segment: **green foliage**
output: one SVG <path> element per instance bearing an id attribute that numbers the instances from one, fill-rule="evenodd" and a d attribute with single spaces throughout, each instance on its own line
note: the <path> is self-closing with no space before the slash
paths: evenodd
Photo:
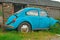
<path id="1" fill-rule="evenodd" d="M 19 33 L 15 31 L 11 31 L 5 32 L 0 31 L 0 40 L 41 40 L 39 39 L 43 40 L 47 40 L 46 37 L 50 36 L 48 35 L 53 35 L 48 32 L 41 31 L 37 32 L 24 33 L 20 33 L 19 31 Z"/>
<path id="2" fill-rule="evenodd" d="M 49 28 L 51 29 L 49 30 L 45 30 L 41 31 L 43 30 L 35 32 L 34 31 L 29 33 L 19 33 L 15 31 L 12 31 L 2 32 L 1 28 L 0 30 L 0 40 L 38 40 L 42 39 L 40 40 L 45 40 L 49 39 L 50 36 L 51 38 L 52 34 L 54 36 L 56 34 L 60 34 L 60 24 L 58 23 L 57 23 Z M 46 38 L 47 38 L 48 39 L 46 39 Z"/>
<path id="3" fill-rule="evenodd" d="M 10 31 L 2 32 L 1 28 L 0 31 L 0 40 L 45 40 L 49 39 L 49 36 L 55 35 L 53 33 L 46 31 L 42 30 L 44 31 L 34 31 L 27 33 L 23 33 L 14 31 Z"/>
<path id="4" fill-rule="evenodd" d="M 2 12 L 0 10 L 0 16 L 2 16 Z"/>
<path id="5" fill-rule="evenodd" d="M 56 25 L 51 26 L 49 31 L 53 33 L 60 34 L 60 24 L 58 23 L 54 24 Z"/>

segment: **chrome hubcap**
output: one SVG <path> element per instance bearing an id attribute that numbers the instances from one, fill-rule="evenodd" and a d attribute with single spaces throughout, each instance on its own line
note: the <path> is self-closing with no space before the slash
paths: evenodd
<path id="1" fill-rule="evenodd" d="M 29 31 L 28 26 L 29 25 L 22 25 L 21 30 L 21 32 L 28 32 Z"/>

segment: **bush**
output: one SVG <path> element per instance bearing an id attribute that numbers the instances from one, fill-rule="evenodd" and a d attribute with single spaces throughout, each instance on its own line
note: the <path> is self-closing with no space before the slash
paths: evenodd
<path id="1" fill-rule="evenodd" d="M 57 34 L 60 34 L 60 24 L 58 23 L 54 24 L 56 25 L 51 26 L 49 31 Z"/>

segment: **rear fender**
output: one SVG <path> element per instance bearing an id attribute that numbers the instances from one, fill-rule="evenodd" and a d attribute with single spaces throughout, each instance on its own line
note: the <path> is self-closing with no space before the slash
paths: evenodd
<path id="1" fill-rule="evenodd" d="M 14 18 L 15 18 L 17 17 L 13 15 L 11 16 L 10 16 L 5 24 L 7 25 L 8 24 L 12 22 Z"/>
<path id="2" fill-rule="evenodd" d="M 24 22 L 28 22 L 31 26 L 31 28 L 33 24 L 32 24 L 30 20 L 27 20 L 27 18 L 19 18 L 19 20 L 18 18 L 14 24 L 13 23 L 14 27 L 14 28 L 18 28 L 19 25 Z"/>

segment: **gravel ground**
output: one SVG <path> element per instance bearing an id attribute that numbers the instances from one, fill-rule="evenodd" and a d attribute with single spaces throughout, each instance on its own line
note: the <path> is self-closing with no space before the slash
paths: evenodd
<path id="1" fill-rule="evenodd" d="M 51 37 L 51 38 L 48 39 L 50 40 L 60 40 L 60 34 L 55 34 L 57 35 Z"/>

